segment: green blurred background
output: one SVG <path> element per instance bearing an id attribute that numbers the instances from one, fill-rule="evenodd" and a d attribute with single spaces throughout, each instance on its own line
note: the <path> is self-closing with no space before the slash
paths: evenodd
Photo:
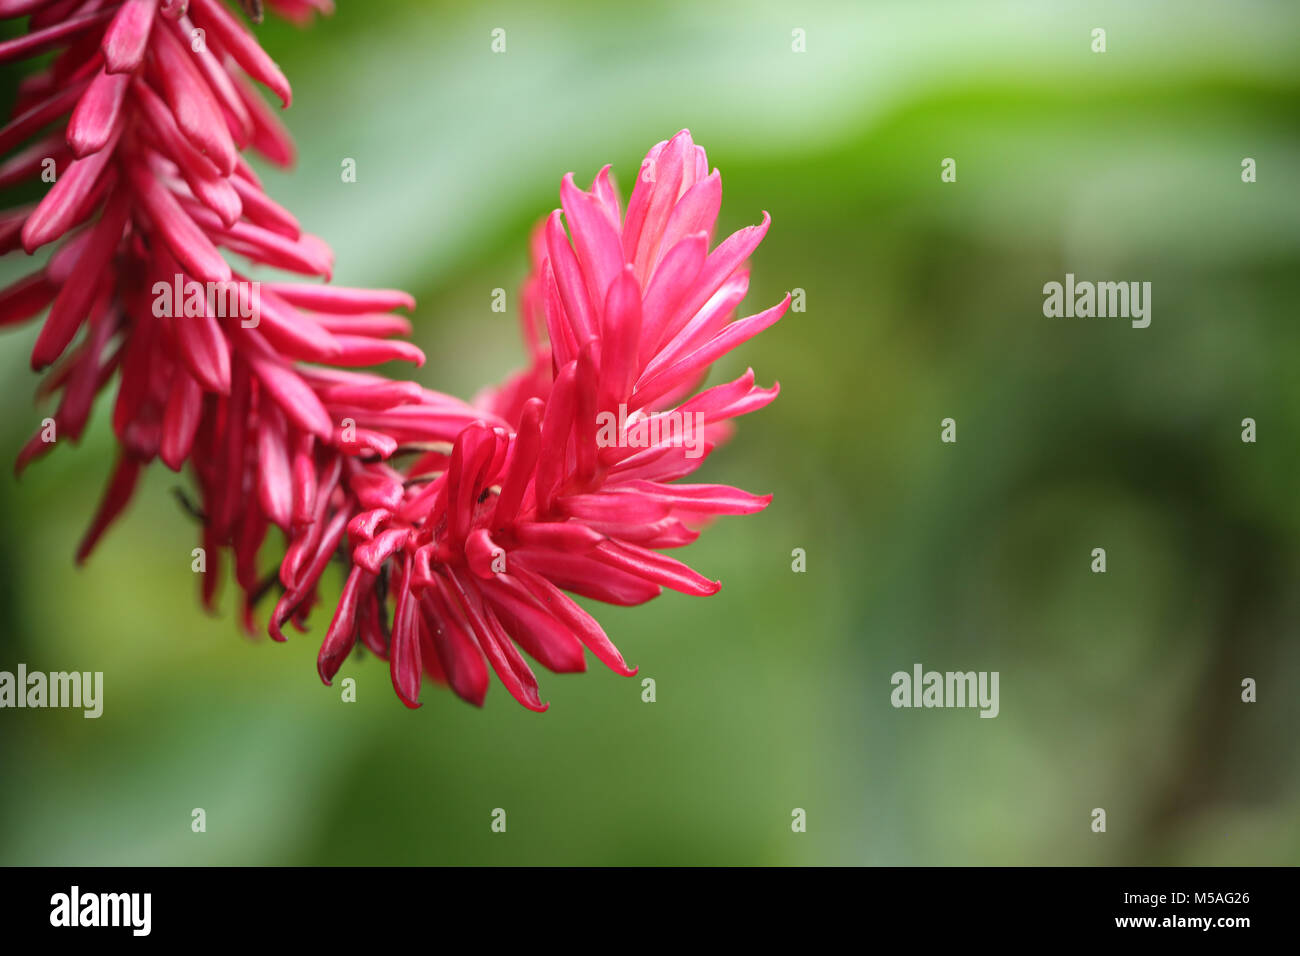
<path id="1" fill-rule="evenodd" d="M 640 675 L 541 676 L 549 713 L 528 714 L 495 685 L 482 712 L 431 686 L 417 713 L 398 704 L 381 661 L 350 659 L 360 699 L 348 705 L 313 672 L 323 619 L 284 646 L 239 635 L 228 588 L 221 617 L 201 613 L 190 563 L 197 532 L 168 491 L 186 481 L 155 466 L 128 514 L 83 570 L 70 560 L 112 461 L 105 397 L 87 439 L 0 483 L 0 669 L 103 670 L 104 716 L 61 711 L 0 711 L 0 862 L 10 864 L 660 863 L 791 864 L 1271 864 L 1300 862 L 1300 641 L 1300 511 L 1295 492 L 1300 451 L 1300 287 L 1300 7 L 1292 3 L 1053 3 L 481 4 L 340 0 L 338 15 L 305 32 L 268 21 L 259 34 L 293 81 L 297 101 L 286 117 L 302 154 L 293 174 L 268 173 L 268 190 L 337 250 L 337 282 L 404 287 L 417 295 L 423 383 L 467 397 L 523 360 L 514 313 L 530 224 L 554 206 L 566 170 L 585 182 L 607 161 L 626 187 L 647 147 L 688 126 L 724 176 L 723 233 L 773 214 L 772 232 L 756 255 L 748 313 L 802 287 L 808 306 L 725 359 L 715 378 L 754 367 L 760 383 L 781 382 L 780 400 L 748 419 L 700 476 L 776 495 L 766 513 L 721 521 L 684 555 L 724 589 L 709 600 L 668 593 L 645 607 L 596 612 Z M 1043 318 L 1041 286 L 1066 274 L 1153 283 L 1153 323 Z M 1002 714 L 892 709 L 890 675 L 920 662 L 929 670 L 999 670 Z M 28 328 L 0 333 L 1 447 L 12 456 L 38 423 Z M 1109 573 L 1090 574 L 1091 548 L 1107 548 Z M 509 289 L 510 314 L 489 310 L 494 287 Z M 939 421 L 957 419 L 958 444 L 940 444 Z M 1240 681 L 1259 681 L 1259 703 L 1240 703 Z M 1258 420 L 1258 444 L 1240 442 L 1242 418 Z M 1090 832 L 1091 808 L 1107 809 L 1108 833 Z M 1242 157 L 1258 161 L 1258 183 L 1240 182 Z M 942 158 L 957 159 L 958 182 L 940 183 Z M 342 159 L 357 160 L 358 183 L 340 183 Z M 1106 28 L 1108 53 L 1091 53 L 1092 28 Z M 657 681 L 657 703 L 642 703 L 640 677 Z M 808 811 L 807 833 L 790 832 L 794 807 Z M 190 832 L 193 807 L 207 811 L 207 833 Z M 791 573 L 794 547 L 807 549 L 807 573 Z M 494 27 L 506 29 L 506 54 L 489 51 Z M 508 811 L 506 834 L 489 830 L 496 807 Z M 791 52 L 794 28 L 806 30 L 806 53 Z"/>

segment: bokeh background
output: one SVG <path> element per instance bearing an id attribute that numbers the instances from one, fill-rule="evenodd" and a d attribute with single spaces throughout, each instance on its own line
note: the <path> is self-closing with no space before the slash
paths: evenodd
<path id="1" fill-rule="evenodd" d="M 556 205 L 563 172 L 587 181 L 607 161 L 626 187 L 648 146 L 688 126 L 724 176 L 723 231 L 773 215 L 772 231 L 756 255 L 749 312 L 801 287 L 808 305 L 719 364 L 718 379 L 752 367 L 783 394 L 705 466 L 701 477 L 776 495 L 765 514 L 723 520 L 684 556 L 724 587 L 713 599 L 666 595 L 642 608 L 597 611 L 628 659 L 657 682 L 657 703 L 595 662 L 584 676 L 542 675 L 548 714 L 528 714 L 495 685 L 481 712 L 431 686 L 416 713 L 398 704 L 381 661 L 350 659 L 360 699 L 347 705 L 314 675 L 316 645 L 327 619 L 284 646 L 240 636 L 229 595 L 218 618 L 200 612 L 190 563 L 197 532 L 170 492 L 186 480 L 155 466 L 128 514 L 82 570 L 71 559 L 113 458 L 105 397 L 82 447 L 62 447 L 19 480 L 0 478 L 0 669 L 104 671 L 105 715 L 92 722 L 76 711 L 0 711 L 0 864 L 132 864 L 1272 864 L 1300 862 L 1300 506 L 1295 495 L 1300 461 L 1300 200 L 1300 7 L 1292 3 L 1100 2 L 489 4 L 340 0 L 337 15 L 305 32 L 271 21 L 258 30 L 297 93 L 286 119 L 301 148 L 296 172 L 267 172 L 269 191 L 337 250 L 337 282 L 404 287 L 418 296 L 416 339 L 430 357 L 418 380 L 467 397 L 523 360 L 514 313 L 530 225 Z M 1002 714 L 892 709 L 890 675 L 920 662 L 929 670 L 999 670 Z M 1153 282 L 1153 322 L 1043 318 L 1041 286 L 1065 275 Z M 34 404 L 30 328 L 0 332 L 0 445 L 11 457 L 46 412 Z M 493 288 L 509 289 L 510 313 L 490 311 Z M 1107 548 L 1108 574 L 1089 572 L 1093 547 Z M 957 419 L 958 443 L 939 443 L 943 417 Z M 1108 833 L 1091 833 L 1091 808 L 1107 809 Z M 1258 420 L 1258 443 L 1240 442 L 1242 418 Z M 1242 678 L 1258 680 L 1258 703 L 1240 702 Z M 1242 157 L 1258 161 L 1258 183 L 1241 183 Z M 942 158 L 957 159 L 958 182 L 940 183 Z M 1106 28 L 1108 53 L 1091 53 L 1092 28 Z M 791 833 L 792 809 L 807 810 L 808 833 Z M 206 809 L 207 833 L 190 832 L 193 807 Z M 358 182 L 340 182 L 342 159 L 356 159 Z M 807 572 L 791 572 L 791 549 L 806 549 Z M 506 834 L 488 828 L 496 807 L 508 811 Z M 507 53 L 489 51 L 495 27 L 506 29 Z M 793 29 L 806 30 L 806 53 L 791 52 Z"/>

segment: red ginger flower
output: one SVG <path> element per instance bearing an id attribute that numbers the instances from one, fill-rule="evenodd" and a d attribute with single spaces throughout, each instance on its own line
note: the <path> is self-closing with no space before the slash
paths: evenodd
<path id="1" fill-rule="evenodd" d="M 252 602 L 274 582 L 260 578 L 255 558 L 271 525 L 289 536 L 269 631 L 280 640 L 285 622 L 304 627 L 324 569 L 344 545 L 353 565 L 318 659 L 326 683 L 358 640 L 389 662 L 399 697 L 416 707 L 423 673 L 481 704 L 491 668 L 524 706 L 544 710 L 535 678 L 518 647 L 555 672 L 583 670 L 584 646 L 619 673 L 632 673 L 603 631 L 564 591 L 618 604 L 638 604 L 668 588 L 711 595 L 719 585 L 659 552 L 695 540 L 695 525 L 714 515 L 756 512 L 769 501 L 726 486 L 678 484 L 724 436 L 730 418 L 766 405 L 777 392 L 754 387 L 752 373 L 688 398 L 714 360 L 778 319 L 790 301 L 740 321 L 730 321 L 748 286 L 744 262 L 764 235 L 768 219 L 707 249 L 720 201 L 720 180 L 685 131 L 650 151 L 624 217 L 606 168 L 584 194 L 566 177 L 560 197 L 572 242 L 557 211 L 533 236 L 534 273 L 525 289 L 523 318 L 532 366 L 471 406 L 420 386 L 338 368 L 423 356 L 396 336 L 410 333 L 407 320 L 387 313 L 414 303 L 402 293 L 266 282 L 254 324 L 212 307 L 212 290 L 246 285 L 217 248 L 264 265 L 329 278 L 330 251 L 269 198 L 238 152 L 249 146 L 279 164 L 291 163 L 293 147 L 245 74 L 290 100 L 285 77 L 219 1 L 0 0 L 0 15 L 32 14 L 27 36 L 0 45 L 0 62 L 63 47 L 47 70 L 24 82 L 14 119 L 0 131 L 2 153 L 71 112 L 65 131 L 42 138 L 0 165 L 0 186 L 33 178 L 54 159 L 59 181 L 39 205 L 0 216 L 0 253 L 62 240 L 46 267 L 0 293 L 0 325 L 50 311 L 33 352 L 33 367 L 55 365 L 44 390 L 63 394 L 54 422 L 61 433 L 79 438 L 96 392 L 119 377 L 113 423 L 123 452 L 79 557 L 84 557 L 131 497 L 140 467 L 158 457 L 174 470 L 189 462 L 198 486 L 209 566 L 203 596 L 211 604 L 222 546 L 231 547 L 250 628 Z M 193 283 L 207 284 L 196 310 L 157 310 L 160 289 L 179 303 Z M 322 0 L 278 0 L 269 6 L 297 20 L 330 6 Z M 39 434 L 19 455 L 19 469 L 50 446 Z M 425 453 L 403 471 L 384 460 L 412 449 Z"/>
<path id="2" fill-rule="evenodd" d="M 301 232 L 294 216 L 270 199 L 239 151 L 250 147 L 280 166 L 293 162 L 293 145 L 249 77 L 290 103 L 290 84 L 257 42 L 219 0 L 84 0 L 0 0 L 0 16 L 30 15 L 27 35 L 0 44 L 0 63 L 57 48 L 49 67 L 23 81 L 12 120 L 0 130 L 0 154 L 35 136 L 35 141 L 0 164 L 0 187 L 35 178 L 53 164 L 58 179 L 39 204 L 0 215 L 0 253 L 60 243 L 45 267 L 0 292 L 0 326 L 48 312 L 32 353 L 34 369 L 53 368 L 42 390 L 62 394 L 54 419 L 56 435 L 79 439 L 98 391 L 118 379 L 113 426 L 123 449 L 98 514 L 77 554 L 83 559 L 130 499 L 141 466 L 157 458 L 176 471 L 189 461 L 199 486 L 210 566 L 204 580 L 205 599 L 214 595 L 219 547 L 232 546 L 247 608 L 262 588 L 255 565 L 256 552 L 271 524 L 290 532 L 315 512 L 314 496 L 339 469 L 339 456 L 388 454 L 394 442 L 359 422 L 349 429 L 340 408 L 351 408 L 361 387 L 367 414 L 424 397 L 419 387 L 299 365 L 357 366 L 397 359 L 423 362 L 418 348 L 389 337 L 410 333 L 409 323 L 389 310 L 415 305 L 405 293 L 286 283 L 252 283 L 231 268 L 219 247 L 260 265 L 328 279 L 333 255 L 321 240 Z M 43 428 L 18 455 L 18 470 L 53 446 Z M 299 20 L 329 3 L 281 1 L 269 5 Z M 66 124 L 46 135 L 40 131 L 70 114 Z"/>
<path id="3" fill-rule="evenodd" d="M 329 517 L 331 541 L 346 532 L 353 566 L 318 657 L 319 673 L 328 684 L 357 640 L 389 660 L 394 688 L 407 706 L 417 706 L 423 671 L 477 705 L 485 699 L 489 665 L 510 693 L 528 709 L 544 710 L 535 677 L 518 648 L 554 672 L 585 670 L 584 647 L 620 674 L 634 674 L 597 622 L 563 592 L 623 605 L 642 604 L 668 587 L 688 594 L 713 595 L 719 586 L 661 551 L 689 543 L 699 535 L 691 526 L 715 515 L 753 513 L 771 500 L 722 485 L 674 483 L 697 468 L 731 418 L 765 406 L 778 392 L 754 386 L 753 372 L 690 397 L 714 360 L 778 320 L 790 299 L 755 315 L 731 321 L 749 282 L 744 263 L 765 234 L 768 222 L 741 230 L 707 250 L 720 205 L 720 180 L 686 130 L 649 151 L 624 218 L 606 166 L 586 193 L 564 178 L 559 209 L 533 238 L 534 270 L 524 290 L 524 325 L 534 364 L 499 390 L 482 396 L 483 419 L 456 432 L 450 446 L 429 451 L 405 472 L 350 461 L 352 494 Z M 429 414 L 418 407 L 381 413 L 379 426 L 390 431 Z M 275 609 L 273 629 L 296 611 L 292 591 Z M 386 626 L 386 604 L 395 604 L 391 629 Z"/>

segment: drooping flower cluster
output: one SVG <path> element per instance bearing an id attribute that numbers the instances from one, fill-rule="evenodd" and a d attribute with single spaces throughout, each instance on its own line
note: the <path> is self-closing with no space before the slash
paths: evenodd
<path id="1" fill-rule="evenodd" d="M 294 282 L 255 282 L 231 268 L 221 248 L 256 265 L 330 279 L 331 253 L 267 196 L 240 152 L 247 147 L 282 165 L 291 162 L 293 147 L 249 78 L 290 102 L 290 89 L 281 72 L 220 0 L 0 1 L 0 16 L 31 13 L 27 35 L 0 45 L 0 62 L 58 48 L 48 68 L 24 82 L 13 120 L 0 131 L 0 152 L 36 139 L 0 165 L 0 187 L 39 177 L 53 165 L 58 179 L 41 202 L 0 217 L 0 252 L 59 244 L 44 267 L 0 293 L 0 325 L 48 313 L 33 351 L 33 368 L 52 367 L 43 390 L 61 396 L 54 420 L 58 437 L 80 437 L 96 393 L 117 382 L 113 424 L 122 452 L 98 514 L 78 553 L 83 558 L 130 499 L 139 471 L 155 458 L 194 477 L 208 562 L 203 597 L 211 605 L 219 576 L 217 555 L 231 550 L 250 629 L 256 600 L 278 582 L 259 571 L 256 557 L 272 526 L 287 538 L 269 630 L 280 641 L 287 623 L 304 629 L 326 567 L 342 557 L 347 581 L 318 655 L 319 674 L 328 684 L 357 642 L 389 662 L 398 697 L 414 708 L 425 675 L 481 705 L 492 672 L 524 707 L 546 709 L 524 653 L 554 672 L 583 670 L 586 649 L 619 673 L 633 673 L 597 622 L 565 592 L 615 604 L 640 604 L 668 588 L 705 596 L 719 586 L 663 552 L 692 542 L 709 517 L 758 511 L 769 501 L 728 486 L 682 483 L 728 433 L 730 419 L 765 406 L 777 392 L 755 386 L 752 371 L 729 383 L 697 391 L 712 362 L 778 320 L 790 302 L 735 320 L 749 283 L 746 261 L 766 233 L 768 218 L 709 247 L 721 201 L 721 180 L 686 131 L 650 150 L 624 213 L 607 167 L 585 192 L 566 176 L 559 208 L 533 233 L 533 269 L 521 296 L 530 366 L 469 404 L 420 386 L 348 369 L 396 359 L 423 362 L 397 309 L 415 305 L 405 293 Z M 324 0 L 280 0 L 267 5 L 296 20 L 328 7 Z M 45 428 L 19 454 L 19 470 L 53 444 Z"/>
<path id="2" fill-rule="evenodd" d="M 117 381 L 113 423 L 122 450 L 98 513 L 77 555 L 83 559 L 131 497 L 141 467 L 157 457 L 175 471 L 190 461 L 200 496 L 209 565 L 203 587 L 209 602 L 215 593 L 221 547 L 232 547 L 248 613 L 262 585 L 254 560 L 270 525 L 286 529 L 310 519 L 319 476 L 333 473 L 339 457 L 392 452 L 391 440 L 368 429 L 364 414 L 345 435 L 335 404 L 351 402 L 351 391 L 365 390 L 367 412 L 424 397 L 419 387 L 297 365 L 366 366 L 392 359 L 423 361 L 418 348 L 390 337 L 409 333 L 409 322 L 389 310 L 415 305 L 406 293 L 252 281 L 229 265 L 222 248 L 254 264 L 328 279 L 333 257 L 324 242 L 301 231 L 294 216 L 270 199 L 239 152 L 249 147 L 280 166 L 293 162 L 293 145 L 250 77 L 290 103 L 290 84 L 250 33 L 219 0 L 92 2 L 8 3 L 0 14 L 31 13 L 27 35 L 0 45 L 0 62 L 60 48 L 47 68 L 23 81 L 12 120 L 0 132 L 0 152 L 35 137 L 0 166 L 0 186 L 53 177 L 54 184 L 39 203 L 11 210 L 0 219 L 0 252 L 56 247 L 45 266 L 0 292 L 0 324 L 16 323 L 49 309 L 30 358 L 36 371 L 53 366 L 42 390 L 61 396 L 52 426 L 40 428 L 17 458 L 19 471 L 62 438 L 79 439 L 98 391 Z M 272 3 L 298 18 L 328 4 Z"/>

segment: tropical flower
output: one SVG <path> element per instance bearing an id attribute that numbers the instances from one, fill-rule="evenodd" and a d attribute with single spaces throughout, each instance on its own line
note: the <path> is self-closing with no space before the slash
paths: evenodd
<path id="1" fill-rule="evenodd" d="M 0 45 L 0 62 L 57 49 L 48 68 L 23 80 L 13 118 L 0 132 L 0 152 L 35 138 L 0 166 L 0 187 L 54 175 L 55 183 L 40 202 L 0 216 L 0 252 L 58 244 L 46 265 L 0 292 L 0 325 L 23 321 L 49 309 L 30 359 L 35 370 L 52 368 L 42 391 L 61 395 L 51 428 L 41 427 L 18 456 L 18 471 L 54 446 L 53 438 L 80 438 L 97 392 L 117 381 L 113 424 L 122 449 L 101 506 L 77 554 L 83 560 L 131 498 L 140 469 L 157 457 L 175 471 L 192 462 L 210 562 L 204 578 L 205 600 L 214 597 L 222 545 L 232 547 L 248 610 L 264 586 L 253 563 L 269 525 L 288 530 L 313 509 L 307 492 L 338 467 L 336 457 L 392 452 L 391 440 L 360 425 L 346 428 L 335 407 L 362 380 L 300 366 L 303 361 L 329 366 L 371 365 L 393 359 L 423 362 L 419 349 L 393 337 L 410 333 L 409 322 L 389 311 L 415 305 L 404 293 L 253 280 L 230 265 L 221 248 L 259 266 L 329 279 L 333 256 L 324 242 L 301 231 L 294 216 L 270 199 L 240 153 L 248 147 L 280 166 L 291 164 L 295 152 L 279 120 L 249 80 L 257 80 L 289 105 L 290 83 L 249 32 L 219 0 L 89 2 L 70 12 L 68 4 L 17 1 L 0 6 L 3 15 L 31 14 L 26 35 Z M 418 386 L 383 383 L 365 388 L 367 412 L 419 399 Z M 270 6 L 299 19 L 330 4 L 277 2 Z M 40 131 L 68 116 L 55 132 Z"/>
<path id="2" fill-rule="evenodd" d="M 607 166 L 585 192 L 565 177 L 558 209 L 534 231 L 520 319 L 531 362 L 506 382 L 468 403 L 417 385 L 350 369 L 396 359 L 423 363 L 398 310 L 415 307 L 404 292 L 253 279 L 231 265 L 222 250 L 258 266 L 329 280 L 333 255 L 267 195 L 241 153 L 250 148 L 276 164 L 292 163 L 293 145 L 251 80 L 290 103 L 289 82 L 220 0 L 125 0 L 121 3 L 0 0 L 0 16 L 30 15 L 26 35 L 0 44 L 0 63 L 57 50 L 47 68 L 23 81 L 12 121 L 0 130 L 0 153 L 28 144 L 0 165 L 0 188 L 54 174 L 55 184 L 39 203 L 0 214 L 0 253 L 57 245 L 44 266 L 0 292 L 0 326 L 47 314 L 32 353 L 33 369 L 50 369 L 42 391 L 60 397 L 51 428 L 42 428 L 17 456 L 20 471 L 61 437 L 80 438 L 96 395 L 116 381 L 113 427 L 122 448 L 101 506 L 77 554 L 83 560 L 131 499 L 140 471 L 155 459 L 193 475 L 206 555 L 203 598 L 213 606 L 223 552 L 231 552 L 249 630 L 258 598 L 280 586 L 268 631 L 282 641 L 286 623 L 305 629 L 325 568 L 341 555 L 348 564 L 346 583 L 318 655 L 318 670 L 327 684 L 358 642 L 389 662 L 395 691 L 414 708 L 425 675 L 481 705 L 492 672 L 529 709 L 546 709 L 524 652 L 552 671 L 583 671 L 587 650 L 620 674 L 634 673 L 597 622 L 568 595 L 633 606 L 669 589 L 711 595 L 720 586 L 663 552 L 692 542 L 712 516 L 760 511 L 770 499 L 727 486 L 681 483 L 729 433 L 730 419 L 765 406 L 778 391 L 755 386 L 753 373 L 697 393 L 711 363 L 779 319 L 790 300 L 738 321 L 733 316 L 749 285 L 745 262 L 766 233 L 768 217 L 709 248 L 721 200 L 720 177 L 685 130 L 649 151 L 624 215 Z M 299 23 L 331 8 L 327 0 L 268 0 L 267 6 Z M 288 540 L 278 574 L 263 575 L 256 558 L 272 527 Z M 262 4 L 245 0 L 245 11 L 259 20 Z"/>
<path id="3" fill-rule="evenodd" d="M 650 150 L 624 216 L 606 166 L 585 193 L 567 176 L 561 185 L 561 204 L 533 239 L 534 270 L 524 288 L 524 326 L 533 364 L 502 387 L 479 397 L 483 418 L 460 430 L 449 445 L 429 450 L 404 471 L 354 464 L 355 516 L 338 508 L 328 525 L 341 540 L 345 525 L 352 567 L 317 661 L 327 683 L 358 640 L 389 660 L 394 688 L 407 706 L 417 707 L 422 674 L 449 684 L 460 697 L 481 705 L 488 686 L 488 666 L 523 706 L 544 711 L 536 679 L 519 649 L 553 672 L 582 671 L 587 650 L 620 674 L 634 674 L 598 623 L 564 592 L 610 603 L 635 606 L 668 588 L 695 595 L 713 595 L 720 585 L 662 552 L 695 541 L 700 522 L 717 515 L 753 513 L 770 501 L 729 486 L 681 483 L 725 434 L 730 418 L 764 407 L 778 391 L 755 386 L 752 369 L 736 380 L 692 395 L 713 361 L 778 320 L 790 302 L 732 321 L 749 284 L 746 260 L 764 236 L 769 221 L 740 230 L 708 251 L 721 199 L 720 175 L 709 172 L 704 151 L 684 131 Z M 429 413 L 418 406 L 381 413 L 380 428 L 402 432 L 405 422 Z M 273 614 L 273 629 L 295 611 L 288 593 Z M 385 622 L 387 603 L 394 605 L 391 633 Z"/>

